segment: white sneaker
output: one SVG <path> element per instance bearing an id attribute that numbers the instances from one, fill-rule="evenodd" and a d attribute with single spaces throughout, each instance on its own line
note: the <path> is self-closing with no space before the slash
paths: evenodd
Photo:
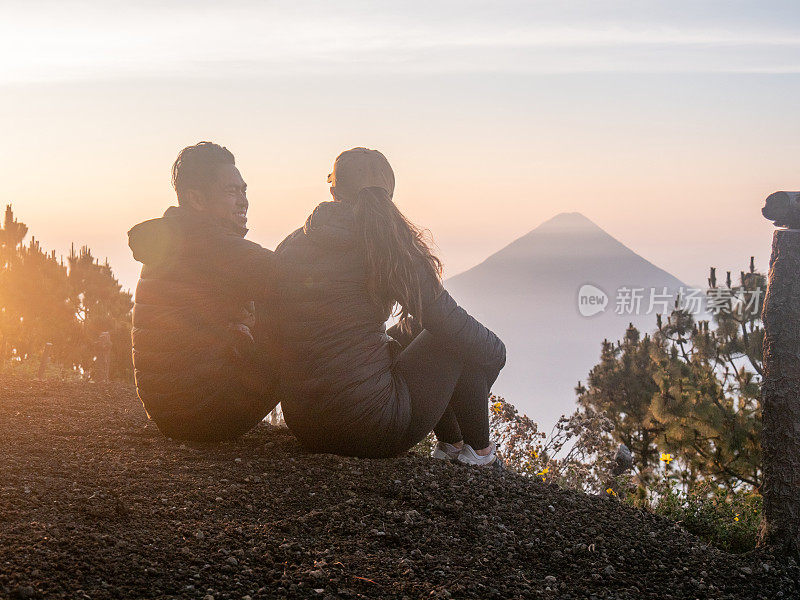
<path id="1" fill-rule="evenodd" d="M 458 461 L 464 464 L 478 466 L 488 466 L 493 464 L 497 460 L 495 445 L 492 441 L 490 444 L 490 452 L 485 456 L 478 455 L 470 445 L 464 444 L 457 457 Z"/>
<path id="2" fill-rule="evenodd" d="M 451 444 L 439 441 L 436 445 L 432 453 L 432 457 L 435 459 L 444 460 L 455 460 L 459 457 L 460 450 Z"/>

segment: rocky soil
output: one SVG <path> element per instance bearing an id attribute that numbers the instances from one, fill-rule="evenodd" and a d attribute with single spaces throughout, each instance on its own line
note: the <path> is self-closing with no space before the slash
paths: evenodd
<path id="1" fill-rule="evenodd" d="M 1 598 L 196 598 L 200 599 L 315 598 L 530 598 L 589 599 L 800 598 L 800 570 L 795 563 L 757 552 L 738 557 L 710 548 L 672 523 L 605 498 L 577 494 L 516 475 L 443 463 L 412 455 L 394 460 L 366 460 L 306 454 L 286 430 L 262 425 L 237 442 L 218 445 L 181 444 L 165 439 L 148 421 L 130 385 L 25 381 L 0 377 L 0 594 Z"/>

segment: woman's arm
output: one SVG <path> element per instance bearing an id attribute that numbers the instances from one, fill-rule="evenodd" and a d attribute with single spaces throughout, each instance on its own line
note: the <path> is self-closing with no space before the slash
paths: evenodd
<path id="1" fill-rule="evenodd" d="M 468 362 L 479 365 L 489 370 L 499 372 L 506 363 L 506 347 L 497 335 L 469 314 L 452 297 L 443 287 L 440 281 L 427 271 L 421 271 L 421 286 L 422 304 L 421 315 L 412 315 L 420 321 L 421 326 L 430 331 L 450 349 L 461 356 Z"/>

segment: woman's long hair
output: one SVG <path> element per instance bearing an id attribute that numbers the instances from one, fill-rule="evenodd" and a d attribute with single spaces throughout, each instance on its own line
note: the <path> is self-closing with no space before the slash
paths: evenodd
<path id="1" fill-rule="evenodd" d="M 373 302 L 390 312 L 397 302 L 400 308 L 394 315 L 399 315 L 401 326 L 407 328 L 408 317 L 413 314 L 421 323 L 422 287 L 424 278 L 432 277 L 437 281 L 441 280 L 442 263 L 432 252 L 426 240 L 427 232 L 414 225 L 398 209 L 387 190 L 381 187 L 366 187 L 359 191 L 353 206 L 356 226 L 366 259 L 367 273 L 367 290 Z"/>

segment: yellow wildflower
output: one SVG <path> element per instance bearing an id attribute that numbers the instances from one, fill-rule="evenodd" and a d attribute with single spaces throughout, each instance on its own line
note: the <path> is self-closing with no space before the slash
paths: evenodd
<path id="1" fill-rule="evenodd" d="M 672 454 L 663 452 L 662 451 L 660 460 L 668 464 L 670 463 L 670 462 L 673 458 Z"/>

